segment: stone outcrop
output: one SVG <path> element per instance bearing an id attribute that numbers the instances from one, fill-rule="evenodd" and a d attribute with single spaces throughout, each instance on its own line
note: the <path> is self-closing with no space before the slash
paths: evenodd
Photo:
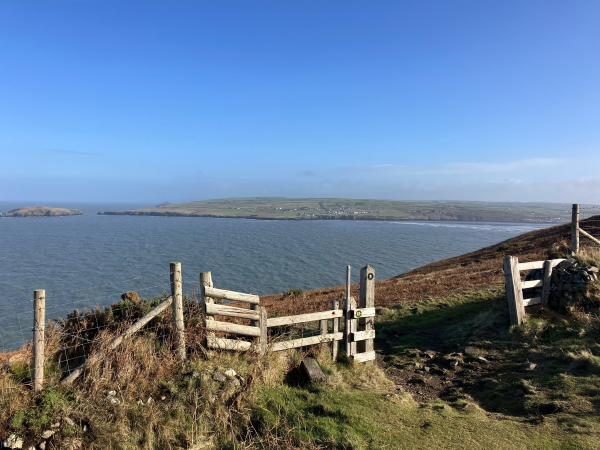
<path id="1" fill-rule="evenodd" d="M 599 269 L 593 266 L 581 267 L 576 259 L 572 258 L 560 263 L 553 269 L 548 303 L 549 307 L 563 313 L 576 306 L 586 308 L 595 308 L 599 306 L 586 295 L 588 285 L 596 281 L 599 277 Z M 543 279 L 543 269 L 531 270 L 524 280 L 539 280 Z M 524 289 L 524 297 L 534 297 L 541 296 L 542 292 L 542 288 Z"/>
<path id="2" fill-rule="evenodd" d="M 80 210 L 73 209 L 59 208 L 55 208 L 39 206 L 33 207 L 25 207 L 12 210 L 5 214 L 5 217 L 54 217 L 63 216 L 84 215 Z"/>

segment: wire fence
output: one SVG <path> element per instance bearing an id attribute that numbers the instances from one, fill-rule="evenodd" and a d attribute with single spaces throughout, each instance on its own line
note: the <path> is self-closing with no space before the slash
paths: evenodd
<path id="1" fill-rule="evenodd" d="M 45 292 L 45 348 L 44 381 L 57 380 L 69 374 L 109 340 L 122 332 L 167 298 L 171 288 L 170 271 L 147 275 L 143 275 L 123 280 L 80 289 L 65 290 L 56 293 Z M 2 311 L 11 313 L 0 315 L 0 390 L 11 389 L 21 385 L 33 384 L 34 372 L 33 358 L 34 322 L 34 303 L 33 298 L 2 303 Z M 170 308 L 146 324 L 141 331 L 152 338 L 156 343 L 157 350 L 173 347 L 172 313 Z M 182 287 L 185 323 L 194 327 L 200 323 L 201 310 L 198 301 L 199 284 L 184 282 Z M 118 292 L 99 294 L 109 288 Z M 190 344 L 198 346 L 196 341 L 192 338 Z M 138 288 L 140 282 L 144 283 L 146 287 Z M 133 284 L 135 291 L 126 289 Z"/>
<path id="2" fill-rule="evenodd" d="M 581 206 L 579 214 L 579 228 L 590 235 L 599 240 L 600 240 L 600 206 L 593 206 L 585 207 Z M 580 245 L 587 247 L 600 247 L 600 244 L 584 236 L 580 237 Z"/>

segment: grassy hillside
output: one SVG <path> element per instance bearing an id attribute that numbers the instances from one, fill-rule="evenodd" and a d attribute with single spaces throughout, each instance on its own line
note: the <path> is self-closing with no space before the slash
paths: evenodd
<path id="1" fill-rule="evenodd" d="M 120 214 L 131 215 L 183 216 L 246 218 L 292 220 L 432 220 L 560 223 L 569 221 L 571 206 L 566 204 L 532 203 L 449 202 L 436 201 L 418 202 L 332 198 L 314 198 L 296 199 L 280 197 L 250 197 L 246 198 L 226 198 L 177 204 L 163 203 L 154 208 L 128 211 L 103 212 L 108 215 Z"/>
<path id="2" fill-rule="evenodd" d="M 500 260 L 509 253 L 526 262 L 564 255 L 569 230 L 567 225 L 528 233 L 471 254 L 437 262 L 376 284 L 377 366 L 368 366 L 344 360 L 332 362 L 327 345 L 311 350 L 327 376 L 327 382 L 317 385 L 306 383 L 297 367 L 304 355 L 298 351 L 272 354 L 265 357 L 227 352 L 206 353 L 199 344 L 203 331 L 192 322 L 188 331 L 188 361 L 176 362 L 167 342 L 159 344 L 151 333 L 137 335 L 94 367 L 73 386 L 65 387 L 52 383 L 38 396 L 15 384 L 27 374 L 21 363 L 3 365 L 0 376 L 14 384 L 14 389 L 0 391 L 0 439 L 15 433 L 24 438 L 24 447 L 40 444 L 43 432 L 60 422 L 46 448 L 143 449 L 253 449 L 383 449 L 600 449 L 600 319 L 596 311 L 561 315 L 540 308 L 529 312 L 527 324 L 510 328 Z M 328 308 L 331 300 L 344 292 L 342 286 L 260 298 L 271 315 L 284 315 Z M 230 367 L 237 371 L 239 383 L 214 381 L 213 373 Z M 586 263 L 600 264 L 600 253 L 588 251 Z M 157 302 L 158 298 L 139 303 L 140 314 Z M 588 294 L 600 300 L 598 282 Z M 167 314 L 156 327 L 168 326 L 171 319 Z M 58 380 L 50 360 L 48 376 Z"/>

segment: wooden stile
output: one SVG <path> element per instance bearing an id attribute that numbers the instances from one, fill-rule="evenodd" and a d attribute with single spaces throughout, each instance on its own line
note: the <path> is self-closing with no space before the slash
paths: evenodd
<path id="1" fill-rule="evenodd" d="M 286 325 L 290 325 L 322 320 L 339 317 L 343 317 L 343 311 L 339 310 L 333 310 L 329 311 L 326 311 L 314 313 L 302 314 L 293 316 L 289 316 L 272 318 L 268 319 L 267 324 L 268 327 L 272 327 Z"/>
<path id="2" fill-rule="evenodd" d="M 43 384 L 45 360 L 45 289 L 34 290 L 34 325 L 33 329 L 34 333 L 33 348 L 33 371 L 34 391 L 38 392 L 43 388 Z"/>
<path id="3" fill-rule="evenodd" d="M 372 337 L 358 343 L 357 347 L 357 351 L 361 353 L 374 351 L 374 345 L 375 329 L 374 325 L 375 307 L 375 272 L 373 268 L 368 265 L 361 269 L 360 276 L 360 296 L 359 300 L 360 316 L 358 323 L 358 332 L 372 332 Z M 366 364 L 372 365 L 373 361 Z"/>
<path id="4" fill-rule="evenodd" d="M 249 351 L 252 347 L 252 343 L 245 341 L 221 338 L 211 337 L 207 339 L 207 343 L 209 348 L 230 350 L 237 351 Z"/>
<path id="5" fill-rule="evenodd" d="M 519 325 L 525 322 L 525 313 L 523 301 L 520 274 L 518 267 L 518 260 L 516 257 L 508 256 L 503 259 L 503 268 L 505 277 L 507 297 L 510 317 L 511 321 L 511 325 Z"/>
<path id="6" fill-rule="evenodd" d="M 206 306 L 206 313 L 212 316 L 217 315 L 229 317 L 233 317 L 245 319 L 249 319 L 257 323 L 260 319 L 260 312 L 256 310 L 252 310 L 240 308 L 217 304 L 207 303 Z M 250 325 L 253 326 L 259 326 L 257 325 Z"/>
<path id="7" fill-rule="evenodd" d="M 373 361 L 376 359 L 376 355 L 375 351 L 371 351 L 363 353 L 359 353 L 353 356 L 353 360 L 356 362 L 364 362 Z"/>
<path id="8" fill-rule="evenodd" d="M 519 263 L 518 266 L 518 270 L 521 271 L 538 269 L 542 269 L 544 266 L 544 261 L 534 261 L 536 262 Z"/>
<path id="9" fill-rule="evenodd" d="M 332 357 L 333 361 L 337 361 L 339 349 L 339 345 L 338 341 L 333 340 L 331 344 L 332 346 Z M 340 319 L 338 318 L 334 318 L 333 321 L 333 334 L 335 334 L 339 332 L 339 323 Z M 336 300 L 332 302 L 332 309 L 335 311 L 339 310 L 339 300 Z"/>
<path id="10" fill-rule="evenodd" d="M 221 322 L 212 320 L 206 322 L 206 327 L 208 330 L 227 333 L 241 335 L 256 337 L 260 337 L 261 333 L 259 327 L 255 327 L 235 324 L 226 322 Z"/>
<path id="11" fill-rule="evenodd" d="M 209 304 L 214 304 L 214 298 L 207 296 L 205 292 L 206 288 L 212 287 L 213 285 L 212 279 L 210 271 L 200 273 L 200 288 L 202 309 L 203 321 L 203 326 L 207 329 L 207 323 L 214 321 L 214 316 L 207 313 L 206 306 Z M 207 348 L 208 346 L 208 341 L 215 338 L 214 332 L 208 332 L 207 335 Z"/>
<path id="12" fill-rule="evenodd" d="M 211 286 L 204 286 L 205 295 L 214 299 L 220 299 L 232 301 L 239 301 L 258 305 L 260 302 L 259 296 L 252 294 L 241 293 L 237 292 L 220 289 L 215 288 Z"/>
<path id="13" fill-rule="evenodd" d="M 542 303 L 542 297 L 540 296 L 538 297 L 526 299 L 523 299 L 523 306 L 525 307 L 534 306 Z"/>
<path id="14" fill-rule="evenodd" d="M 173 299 L 172 306 L 172 318 L 176 344 L 177 347 L 176 354 L 177 359 L 184 360 L 186 356 L 185 341 L 185 336 L 183 307 L 181 263 L 177 262 L 171 262 L 170 268 L 171 295 Z"/>
<path id="15" fill-rule="evenodd" d="M 357 331 L 358 325 L 358 319 L 351 319 L 347 321 L 349 323 L 349 327 L 347 335 L 347 346 L 349 346 L 349 351 L 348 356 L 353 357 L 357 352 L 357 343 L 352 341 L 350 338 L 351 334 Z M 355 297 L 350 297 L 350 309 L 356 309 L 357 305 Z"/>
<path id="16" fill-rule="evenodd" d="M 326 342 L 344 340 L 344 333 L 340 332 L 335 333 L 331 333 L 323 336 L 319 335 L 305 338 L 301 338 L 279 342 L 272 344 L 271 348 L 273 352 L 282 351 L 305 346 L 318 344 Z"/>
<path id="17" fill-rule="evenodd" d="M 544 268 L 543 287 L 541 299 L 541 304 L 544 308 L 548 307 L 548 302 L 551 282 L 552 270 L 556 263 L 552 260 L 545 260 L 544 263 Z"/>
<path id="18" fill-rule="evenodd" d="M 268 350 L 268 339 L 267 316 L 267 311 L 265 307 L 260 307 L 259 312 L 260 310 L 260 318 L 258 323 L 260 331 L 259 342 L 259 346 L 261 354 L 266 354 Z"/>
<path id="19" fill-rule="evenodd" d="M 572 240 L 572 244 L 571 248 L 572 254 L 579 254 L 579 236 L 580 232 L 579 223 L 580 204 L 573 204 L 572 209 L 572 222 L 571 226 Z"/>
<path id="20" fill-rule="evenodd" d="M 349 333 L 352 331 L 351 328 L 350 312 L 351 308 L 350 294 L 351 286 L 351 266 L 347 264 L 346 277 L 346 293 L 344 309 L 345 313 L 344 339 L 345 341 L 345 351 L 348 356 L 352 355 L 351 354 L 351 344 L 348 338 Z"/>
<path id="21" fill-rule="evenodd" d="M 529 281 L 522 281 L 521 284 L 521 288 L 524 289 L 542 287 L 543 287 L 544 280 L 533 280 Z"/>
<path id="22" fill-rule="evenodd" d="M 371 340 L 375 338 L 375 330 L 366 330 L 364 331 L 360 331 L 354 332 L 350 334 L 350 340 L 353 342 L 357 342 L 362 341 Z"/>

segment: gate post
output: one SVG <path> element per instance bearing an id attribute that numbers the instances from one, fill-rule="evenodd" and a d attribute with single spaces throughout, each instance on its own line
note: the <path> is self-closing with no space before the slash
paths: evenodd
<path id="1" fill-rule="evenodd" d="M 360 289 L 359 308 L 372 308 L 375 306 L 374 295 L 375 272 L 373 268 L 368 265 L 361 269 L 360 278 Z M 370 317 L 371 318 L 363 318 L 359 319 L 358 327 L 358 331 L 365 331 L 374 330 L 374 318 Z M 369 339 L 358 343 L 358 352 L 362 353 L 374 351 L 374 339 Z M 367 365 L 374 365 L 375 361 L 371 360 L 366 362 Z"/>
<path id="2" fill-rule="evenodd" d="M 579 253 L 579 216 L 580 204 L 573 204 L 572 211 L 572 219 L 571 230 L 572 238 L 571 251 L 573 255 Z"/>

